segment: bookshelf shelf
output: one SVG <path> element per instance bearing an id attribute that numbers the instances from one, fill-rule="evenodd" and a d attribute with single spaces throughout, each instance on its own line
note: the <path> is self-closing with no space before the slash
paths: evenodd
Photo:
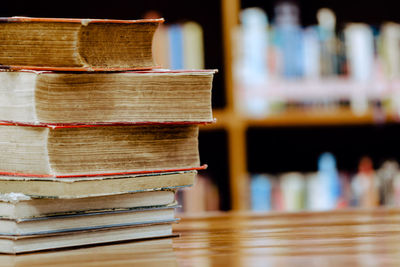
<path id="1" fill-rule="evenodd" d="M 218 129 L 222 129 L 242 127 L 246 128 L 251 127 L 265 127 L 288 126 L 317 126 L 346 125 L 380 124 L 385 123 L 397 123 L 398 119 L 394 115 L 386 114 L 379 114 L 370 110 L 360 115 L 355 114 L 348 108 L 335 108 L 335 110 L 320 109 L 316 108 L 312 110 L 289 110 L 274 114 L 261 118 L 252 118 L 244 116 L 225 110 L 218 110 L 214 111 L 215 123 L 204 126 L 201 129 L 205 131 Z"/>

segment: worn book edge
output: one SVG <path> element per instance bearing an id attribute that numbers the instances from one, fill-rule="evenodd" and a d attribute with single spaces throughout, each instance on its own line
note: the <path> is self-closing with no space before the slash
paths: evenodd
<path id="1" fill-rule="evenodd" d="M 33 238 L 42 237 L 58 236 L 65 235 L 70 235 L 82 232 L 93 232 L 109 230 L 114 229 L 133 228 L 136 227 L 156 225 L 165 224 L 170 224 L 179 222 L 180 218 L 174 218 L 176 219 L 172 219 L 156 221 L 143 222 L 127 224 L 117 224 L 108 226 L 108 225 L 98 227 L 94 227 L 85 229 L 78 230 L 80 229 L 75 229 L 72 231 L 67 231 L 55 233 L 48 233 L 29 235 L 22 235 L 18 236 L 12 235 L 0 235 L 0 239 L 5 239 L 16 240 Z"/>
<path id="2" fill-rule="evenodd" d="M 78 123 L 36 123 L 24 122 L 8 121 L 0 120 L 0 126 L 12 126 L 35 127 L 41 127 L 53 129 L 74 128 L 86 128 L 104 126 L 122 126 L 145 125 L 205 125 L 215 123 L 215 119 L 211 121 L 173 121 L 153 122 L 149 121 L 145 122 L 98 122 L 91 124 L 87 124 L 76 122 Z"/>
<path id="3" fill-rule="evenodd" d="M 98 173 L 94 174 L 86 173 L 88 174 L 66 175 L 48 175 L 38 174 L 24 173 L 8 172 L 0 171 L 0 175 L 5 176 L 21 177 L 44 178 L 81 178 L 96 177 L 103 178 L 111 177 L 114 179 L 118 176 L 121 178 L 128 176 L 140 174 L 154 174 L 173 173 L 190 171 L 195 170 L 203 170 L 207 169 L 208 165 L 206 164 L 201 165 L 203 166 L 186 168 L 174 169 L 151 170 L 143 171 L 122 172 L 110 173 Z"/>
<path id="4" fill-rule="evenodd" d="M 84 26 L 86 26 L 90 23 L 114 23 L 118 24 L 120 23 L 124 24 L 143 23 L 152 23 L 156 22 L 161 23 L 165 22 L 164 18 L 148 19 L 123 20 L 121 19 L 93 19 L 85 18 L 87 19 L 81 18 L 54 18 L 36 17 L 14 16 L 12 17 L 0 17 L 0 23 L 9 22 L 47 22 L 76 23 L 80 23 Z"/>

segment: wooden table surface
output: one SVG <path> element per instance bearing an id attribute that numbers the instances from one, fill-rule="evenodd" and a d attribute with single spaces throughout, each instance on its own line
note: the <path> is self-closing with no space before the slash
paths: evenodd
<path id="1" fill-rule="evenodd" d="M 6 255 L 0 256 L 0 266 L 190 266 L 400 266 L 400 209 L 379 209 L 377 210 L 343 210 L 327 212 L 303 213 L 273 213 L 265 214 L 243 213 L 224 213 L 182 218 L 181 222 L 174 226 L 176 233 L 180 233 L 181 237 L 91 247 L 26 254 L 15 256 Z"/>

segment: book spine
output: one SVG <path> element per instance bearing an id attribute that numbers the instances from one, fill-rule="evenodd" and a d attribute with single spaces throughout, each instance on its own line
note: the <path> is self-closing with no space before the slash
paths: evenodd
<path id="1" fill-rule="evenodd" d="M 169 36 L 170 58 L 170 65 L 171 69 L 182 69 L 184 68 L 183 53 L 183 39 L 182 26 L 178 24 L 174 24 L 176 25 L 171 25 L 169 28 Z"/>

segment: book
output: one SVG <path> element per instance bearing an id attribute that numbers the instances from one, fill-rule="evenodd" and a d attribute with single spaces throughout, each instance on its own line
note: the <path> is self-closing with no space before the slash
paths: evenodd
<path id="1" fill-rule="evenodd" d="M 0 44 L 2 48 L 0 52 L 0 64 L 3 68 L 22 69 L 27 69 L 88 71 L 144 69 L 149 69 L 155 67 L 152 56 L 152 39 L 155 31 L 163 19 L 124 20 L 88 19 L 45 18 L 13 17 L 9 18 L 0 18 Z"/>
<path id="2" fill-rule="evenodd" d="M 183 65 L 185 69 L 204 69 L 204 47 L 203 42 L 204 44 L 203 31 L 201 25 L 194 21 L 188 21 L 182 24 L 182 35 L 183 57 Z"/>
<path id="3" fill-rule="evenodd" d="M 0 236 L 0 253 L 14 254 L 37 251 L 61 248 L 80 246 L 87 245 L 102 244 L 132 240 L 139 240 L 152 238 L 169 237 L 174 236 L 172 232 L 172 222 L 158 223 L 127 226 L 103 228 L 83 231 L 67 232 L 56 234 L 50 234 L 23 236 Z"/>
<path id="4" fill-rule="evenodd" d="M 299 5 L 294 2 L 278 2 L 274 8 L 275 14 L 274 37 L 274 42 L 277 47 L 282 57 L 281 75 L 287 79 L 293 79 L 301 77 L 304 75 L 304 70 L 303 59 L 304 54 L 303 49 L 304 49 L 303 38 L 303 30 L 300 24 L 300 14 Z"/>
<path id="5" fill-rule="evenodd" d="M 272 184 L 271 179 L 268 175 L 264 174 L 256 174 L 252 175 L 250 184 L 251 198 L 251 210 L 257 212 L 266 211 L 270 211 L 272 208 Z"/>
<path id="6" fill-rule="evenodd" d="M 82 266 L 86 261 L 95 266 L 120 265 L 138 266 L 149 265 L 149 259 L 153 266 L 158 264 L 169 267 L 177 266 L 177 259 L 176 253 L 173 247 L 173 238 L 159 238 L 161 239 L 139 240 L 135 242 L 126 241 L 96 246 L 87 246 L 79 247 L 79 251 L 71 250 L 43 251 L 39 253 L 24 253 L 17 256 L 13 255 L 1 255 L 2 266 L 33 266 L 44 265 L 43 262 L 47 265 L 61 265 L 61 261 L 64 265 L 73 266 Z M 156 254 L 162 257 L 151 257 Z"/>
<path id="7" fill-rule="evenodd" d="M 398 79 L 400 76 L 400 51 L 398 46 L 400 39 L 400 24 L 393 22 L 385 22 L 381 27 L 381 33 L 380 38 L 381 48 L 380 46 L 383 66 L 385 74 L 389 79 Z"/>
<path id="8" fill-rule="evenodd" d="M 285 211 L 297 211 L 305 209 L 306 193 L 306 187 L 303 173 L 295 172 L 288 172 L 290 173 L 285 173 L 280 176 L 280 183 L 282 194 L 282 198 Z"/>
<path id="9" fill-rule="evenodd" d="M 33 197 L 48 198 L 61 198 L 65 199 L 113 195 L 136 192 L 149 191 L 159 189 L 171 189 L 193 185 L 197 171 L 187 171 L 185 172 L 165 172 L 158 174 L 124 175 L 116 176 L 107 176 L 68 178 L 45 178 L 31 177 L 9 176 L 0 176 L 0 194 L 4 194 L 16 192 Z"/>
<path id="10" fill-rule="evenodd" d="M 45 177 L 59 177 L 109 175 L 167 171 L 192 169 L 200 167 L 198 148 L 198 125 L 178 125 L 174 124 L 152 125 L 121 125 L 99 126 L 88 125 L 84 126 L 43 126 L 37 127 L 33 126 L 7 125 L 2 124 L 0 128 L 0 148 L 2 152 L 0 156 L 0 174 Z"/>
<path id="11" fill-rule="evenodd" d="M 373 29 L 369 25 L 361 23 L 351 23 L 346 25 L 344 31 L 344 35 L 346 43 L 346 56 L 348 60 L 349 70 L 351 78 L 356 81 L 363 82 L 369 82 L 373 76 L 375 59 L 375 55 L 374 38 Z M 362 88 L 358 89 L 362 91 Z"/>
<path id="12" fill-rule="evenodd" d="M 0 218 L 7 219 L 22 219 L 38 217 L 70 214 L 88 212 L 97 212 L 107 210 L 119 210 L 136 208 L 141 207 L 156 207 L 170 205 L 175 202 L 175 189 L 160 190 L 144 191 L 132 193 L 116 194 L 111 193 L 103 196 L 70 198 L 61 198 L 53 196 L 53 198 L 41 196 L 37 197 L 27 195 L 20 193 L 10 193 L 0 194 Z M 134 180 L 135 178 L 130 179 Z"/>
<path id="13" fill-rule="evenodd" d="M 204 69 L 204 45 L 203 30 L 200 24 L 194 21 L 186 21 L 167 25 L 161 25 L 159 26 L 154 36 L 153 47 L 154 61 L 164 68 L 170 68 L 176 70 L 180 70 L 185 69 L 189 70 L 196 69 Z"/>
<path id="14" fill-rule="evenodd" d="M 268 60 L 270 60 L 270 48 L 269 41 L 271 38 L 268 30 L 269 26 L 268 21 L 268 17 L 263 9 L 256 7 L 244 8 L 240 13 L 240 17 L 241 25 L 235 28 L 233 33 L 234 47 L 234 62 L 233 62 L 235 90 L 235 101 L 234 106 L 238 109 L 240 113 L 256 117 L 261 117 L 265 115 L 269 112 L 269 100 L 266 94 L 268 90 L 269 86 L 266 85 L 270 79 L 270 72 L 268 64 Z"/>
<path id="15" fill-rule="evenodd" d="M 92 230 L 96 229 L 138 225 L 171 222 L 175 222 L 174 209 L 178 206 L 170 205 L 171 206 L 151 207 L 142 207 L 127 209 L 118 209 L 93 212 L 82 212 L 63 215 L 47 216 L 19 219 L 0 218 L 0 236 L 25 236 L 49 234 L 55 234 L 67 232 L 72 232 Z"/>
<path id="16" fill-rule="evenodd" d="M 168 30 L 169 50 L 170 59 L 169 60 L 171 68 L 176 70 L 185 68 L 184 67 L 183 48 L 183 30 L 182 25 L 178 24 L 174 24 L 169 26 Z"/>
<path id="17" fill-rule="evenodd" d="M 108 73 L 81 73 L 38 71 L 0 71 L 0 121 L 13 121 L 36 124 L 44 123 L 63 124 L 95 124 L 121 122 L 135 123 L 140 122 L 208 122 L 213 121 L 211 107 L 211 92 L 213 76 L 216 70 L 196 70 L 180 71 L 155 70 L 151 71 L 120 72 Z"/>
<path id="18" fill-rule="evenodd" d="M 360 159 L 358 168 L 358 172 L 353 176 L 351 183 L 351 187 L 356 204 L 363 208 L 373 208 L 379 206 L 379 180 L 373 167 L 373 163 L 371 158 L 365 156 Z"/>

